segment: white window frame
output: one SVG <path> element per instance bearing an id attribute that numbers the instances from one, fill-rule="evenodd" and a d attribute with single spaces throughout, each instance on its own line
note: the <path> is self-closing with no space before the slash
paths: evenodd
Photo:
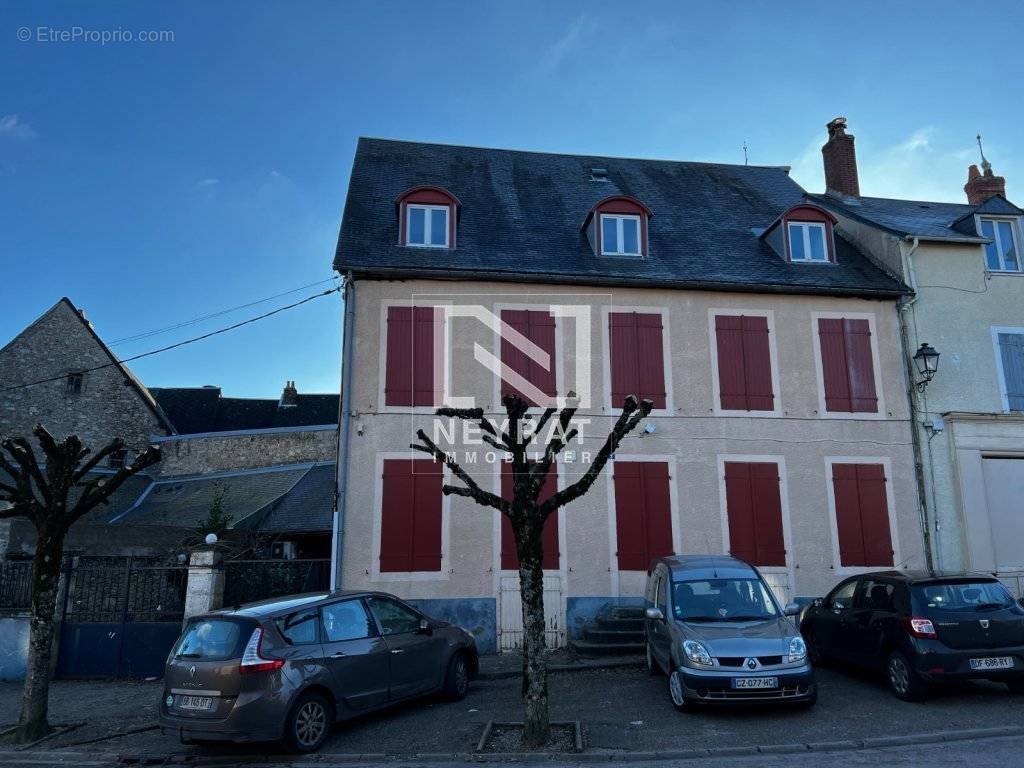
<path id="1" fill-rule="evenodd" d="M 999 334 L 1016 335 L 1020 335 L 1024 336 L 1024 327 L 996 326 L 991 326 L 991 335 L 998 379 L 998 383 L 1003 413 L 1011 413 L 1007 388 L 1007 385 L 999 341 Z"/>
<path id="2" fill-rule="evenodd" d="M 842 566 L 841 561 L 841 552 L 839 542 L 835 494 L 833 479 L 833 464 L 847 464 L 882 465 L 886 480 L 886 498 L 894 567 L 906 567 L 911 568 L 915 565 L 904 559 L 899 539 L 895 503 L 895 488 L 891 457 L 865 456 L 825 456 L 824 460 L 831 543 L 832 547 L 834 574 L 844 578 L 850 576 L 876 572 L 888 566 Z"/>
<path id="3" fill-rule="evenodd" d="M 634 214 L 610 214 L 600 213 L 598 223 L 601 242 L 601 255 L 614 256 L 643 256 L 643 222 L 641 216 Z M 616 221 L 616 235 L 617 241 L 616 246 L 620 247 L 624 241 L 623 232 L 623 221 L 632 220 L 637 222 L 637 245 L 638 249 L 635 253 L 622 250 L 609 250 L 605 241 L 603 223 L 607 219 Z"/>
<path id="4" fill-rule="evenodd" d="M 450 205 L 436 205 L 413 203 L 407 203 L 406 208 L 405 235 L 405 245 L 414 247 L 433 248 L 449 248 L 451 228 L 450 218 L 451 214 Z M 431 213 L 435 210 L 445 211 L 445 238 L 443 244 L 435 244 L 430 242 L 432 233 L 431 222 Z M 426 242 L 419 243 L 410 241 L 411 223 L 411 212 L 415 209 L 424 211 L 424 237 Z"/>
<path id="5" fill-rule="evenodd" d="M 443 404 L 447 404 L 451 389 L 451 351 L 452 347 L 451 328 L 444 312 L 445 303 L 429 303 L 428 299 L 418 300 L 415 293 L 411 299 L 386 299 L 381 302 L 379 323 L 378 378 L 377 396 L 378 408 L 381 413 L 397 413 L 419 415 L 435 415 L 436 406 L 407 406 L 387 405 L 386 398 L 388 327 L 388 311 L 390 307 L 431 308 L 438 312 L 439 322 L 435 323 L 434 341 L 435 351 L 439 344 L 442 349 L 442 364 L 440 370 L 435 369 L 435 389 L 438 379 L 441 383 L 441 396 Z"/>
<path id="6" fill-rule="evenodd" d="M 783 416 L 782 398 L 776 341 L 774 310 L 739 308 L 713 307 L 708 309 L 708 324 L 713 393 L 713 413 L 717 416 L 735 416 L 755 418 L 778 418 Z M 770 365 L 775 407 L 769 411 L 754 411 L 725 409 L 721 407 L 721 388 L 717 343 L 717 334 L 715 321 L 717 316 L 758 316 L 765 317 L 768 324 Z"/>
<path id="7" fill-rule="evenodd" d="M 831 262 L 830 255 L 830 245 L 828 237 L 828 229 L 824 223 L 818 222 L 793 220 L 786 222 L 787 247 L 789 251 L 790 262 L 801 263 L 826 264 Z M 822 233 L 822 240 L 825 252 L 824 261 L 808 257 L 811 252 L 809 227 L 819 228 Z M 791 228 L 793 225 L 803 227 L 802 234 L 804 258 L 795 258 L 793 253 Z"/>
<path id="8" fill-rule="evenodd" d="M 987 272 L 1014 274 L 1020 274 L 1024 268 L 1024 263 L 1022 263 L 1020 246 L 1021 240 L 1019 233 L 1019 219 L 1015 217 L 979 216 L 977 230 L 981 235 L 982 231 L 981 226 L 982 222 L 991 222 L 993 226 L 993 236 L 1000 265 L 998 269 L 993 269 L 988 265 L 987 254 L 985 254 L 985 268 Z M 1013 240 L 1013 248 L 1017 256 L 1017 269 L 1010 269 L 1006 267 L 998 224 L 998 223 L 1009 223 Z"/>
<path id="9" fill-rule="evenodd" d="M 665 408 L 653 408 L 650 416 L 672 416 L 675 412 L 673 385 L 672 349 L 670 323 L 670 309 L 666 306 L 641 306 L 607 305 L 601 307 L 602 341 L 603 345 L 601 362 L 603 391 L 601 401 L 608 413 L 615 414 L 622 407 L 622 403 L 613 403 L 611 393 L 611 346 L 610 313 L 627 313 L 660 314 L 662 319 L 663 368 L 664 372 L 666 393 Z"/>
<path id="10" fill-rule="evenodd" d="M 872 420 L 883 420 L 891 418 L 888 413 L 883 386 L 883 378 L 879 348 L 879 339 L 875 313 L 821 311 L 811 312 L 811 331 L 818 401 L 818 411 L 815 418 L 824 419 Z M 864 319 L 868 321 L 871 338 L 871 351 L 877 401 L 877 412 L 831 412 L 827 411 L 819 325 L 819 319 Z"/>

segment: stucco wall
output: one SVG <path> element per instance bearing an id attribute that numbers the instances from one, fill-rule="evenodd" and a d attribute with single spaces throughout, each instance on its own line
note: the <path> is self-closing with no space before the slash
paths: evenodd
<path id="1" fill-rule="evenodd" d="M 290 431 L 264 430 L 235 435 L 173 436 L 156 441 L 162 451 L 163 459 L 158 468 L 162 475 L 184 475 L 201 474 L 241 468 L 249 468 L 318 461 L 335 461 L 337 453 L 337 428 L 331 427 L 323 429 L 299 429 Z"/>
<path id="2" fill-rule="evenodd" d="M 459 497 L 445 498 L 443 572 L 428 575 L 374 574 L 381 457 L 406 454 L 418 426 L 431 430 L 431 415 L 382 406 L 381 343 L 385 302 L 408 302 L 413 294 L 487 294 L 471 299 L 496 311 L 499 304 L 568 304 L 592 307 L 592 403 L 577 415 L 592 422 L 584 428 L 583 450 L 598 450 L 617 410 L 606 406 L 604 319 L 601 312 L 609 306 L 662 308 L 668 312 L 666 343 L 669 351 L 670 409 L 653 415 L 654 434 L 628 437 L 618 454 L 669 461 L 673 485 L 673 523 L 677 552 L 722 552 L 724 511 L 718 465 L 722 456 L 778 457 L 784 462 L 783 505 L 788 508 L 789 576 L 794 595 L 821 595 L 838 580 L 840 572 L 834 554 L 825 457 L 883 459 L 891 465 L 890 488 L 896 520 L 897 562 L 922 565 L 923 555 L 916 503 L 907 403 L 894 302 L 855 299 L 649 290 L 586 291 L 548 286 L 422 282 L 357 282 L 351 456 L 342 579 L 344 587 L 379 587 L 411 599 L 492 596 L 498 592 L 499 530 L 496 514 Z M 708 326 L 711 307 L 737 311 L 772 310 L 781 403 L 777 417 L 716 416 L 711 366 L 712 337 Z M 867 313 L 873 318 L 884 410 L 876 417 L 822 418 L 814 342 L 813 312 Z M 587 495 L 562 512 L 561 545 L 563 594 L 577 596 L 640 595 L 644 573 L 619 573 L 614 559 L 611 475 L 607 470 Z M 472 395 L 489 414 L 498 416 L 495 377 L 472 359 L 474 343 L 496 353 L 494 334 L 474 320 L 457 320 L 450 366 L 457 396 Z M 479 464 L 469 470 L 484 488 L 498 489 L 498 465 L 486 463 L 481 450 Z M 568 322 L 563 326 L 560 367 L 572 371 L 577 360 Z M 560 467 L 561 483 L 571 482 L 580 470 L 564 462 Z M 572 385 L 563 377 L 563 393 Z"/>

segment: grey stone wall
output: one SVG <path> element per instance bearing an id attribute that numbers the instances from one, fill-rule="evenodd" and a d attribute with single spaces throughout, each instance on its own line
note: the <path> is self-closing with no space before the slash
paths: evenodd
<path id="1" fill-rule="evenodd" d="M 69 530 L 65 543 L 64 554 L 87 554 L 97 556 L 163 556 L 186 552 L 190 543 L 194 544 L 195 537 L 191 529 L 156 526 L 121 525 L 116 526 L 84 523 L 77 523 Z M 10 543 L 0 550 L 0 559 L 7 557 L 31 557 L 34 553 L 36 535 L 32 524 L 26 519 L 11 520 Z"/>
<path id="2" fill-rule="evenodd" d="M 266 431 L 240 435 L 174 436 L 158 441 L 164 458 L 157 468 L 162 475 L 187 475 L 306 462 L 335 461 L 337 457 L 337 428 L 288 432 Z"/>

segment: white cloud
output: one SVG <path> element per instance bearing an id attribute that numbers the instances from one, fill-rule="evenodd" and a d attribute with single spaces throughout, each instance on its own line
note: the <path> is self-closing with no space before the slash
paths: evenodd
<path id="1" fill-rule="evenodd" d="M 0 116 L 0 137 L 6 137 L 21 140 L 30 140 L 36 137 L 37 133 L 31 126 L 20 119 L 18 115 L 14 114 Z"/>
<path id="2" fill-rule="evenodd" d="M 549 73 L 556 69 L 579 45 L 583 38 L 594 29 L 594 21 L 585 13 L 580 15 L 574 20 L 565 33 L 543 52 L 539 61 L 539 67 L 542 72 Z"/>

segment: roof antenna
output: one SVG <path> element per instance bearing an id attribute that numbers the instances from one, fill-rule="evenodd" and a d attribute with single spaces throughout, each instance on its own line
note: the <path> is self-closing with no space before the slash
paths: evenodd
<path id="1" fill-rule="evenodd" d="M 991 171 L 991 164 L 984 155 L 982 144 L 982 137 L 979 132 L 976 136 L 977 141 L 981 158 L 981 164 L 984 175 L 990 175 Z"/>
<path id="2" fill-rule="evenodd" d="M 748 148 L 745 139 L 743 143 L 744 161 L 744 166 L 748 165 Z"/>

